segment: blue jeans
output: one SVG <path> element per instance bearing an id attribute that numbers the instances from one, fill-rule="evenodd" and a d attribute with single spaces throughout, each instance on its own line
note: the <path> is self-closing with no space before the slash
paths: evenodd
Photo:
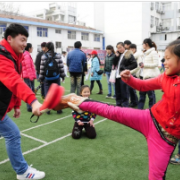
<path id="1" fill-rule="evenodd" d="M 28 85 L 30 89 L 34 92 L 34 80 L 32 81 L 31 82 L 29 78 L 24 78 L 24 82 Z M 30 106 L 27 102 L 27 110 L 32 110 L 31 104 Z"/>
<path id="2" fill-rule="evenodd" d="M 21 139 L 20 132 L 16 124 L 6 115 L 2 121 L 0 121 L 0 136 L 4 137 L 6 146 L 7 153 L 10 160 L 12 166 L 15 171 L 18 175 L 24 174 L 28 168 L 28 165 L 24 158 L 22 154 L 21 147 Z"/>
<path id="3" fill-rule="evenodd" d="M 116 95 L 115 87 L 115 83 L 113 83 L 109 82 L 109 80 L 111 72 L 105 72 L 106 74 L 108 86 L 108 94 L 112 95 L 111 84 L 113 87 L 114 91 L 114 95 Z"/>

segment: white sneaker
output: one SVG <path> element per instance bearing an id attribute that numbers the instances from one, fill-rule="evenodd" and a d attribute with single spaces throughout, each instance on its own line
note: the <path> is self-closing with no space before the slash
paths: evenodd
<path id="1" fill-rule="evenodd" d="M 20 180 L 25 180 L 32 179 L 36 180 L 43 179 L 45 176 L 45 172 L 39 171 L 34 168 L 33 169 L 30 165 L 27 170 L 24 174 L 20 175 L 17 175 L 17 179 Z"/>

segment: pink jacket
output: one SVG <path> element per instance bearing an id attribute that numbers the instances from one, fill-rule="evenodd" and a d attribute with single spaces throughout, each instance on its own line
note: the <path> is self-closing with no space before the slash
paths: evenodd
<path id="1" fill-rule="evenodd" d="M 35 68 L 32 57 L 31 56 L 29 52 L 27 51 L 26 51 L 23 53 L 24 57 L 22 61 L 22 78 L 29 78 L 32 82 L 32 80 L 36 79 L 36 73 Z"/>

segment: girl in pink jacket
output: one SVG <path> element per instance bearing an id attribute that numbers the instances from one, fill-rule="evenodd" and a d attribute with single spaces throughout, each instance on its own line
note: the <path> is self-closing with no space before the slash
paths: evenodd
<path id="1" fill-rule="evenodd" d="M 33 48 L 31 43 L 27 43 L 27 45 L 23 54 L 24 58 L 23 56 L 22 65 L 22 77 L 27 85 L 31 88 L 34 93 L 34 79 L 36 79 L 36 73 L 34 63 L 32 58 L 30 54 L 31 52 L 32 54 Z M 30 112 L 32 111 L 31 107 L 28 103 L 27 105 L 27 111 Z"/>

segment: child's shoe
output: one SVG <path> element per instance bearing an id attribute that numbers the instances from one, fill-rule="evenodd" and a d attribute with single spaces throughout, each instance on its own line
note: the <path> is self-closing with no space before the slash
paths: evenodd
<path id="1" fill-rule="evenodd" d="M 170 163 L 173 164 L 179 165 L 180 163 L 180 156 L 179 155 L 175 155 L 175 157 L 173 158 L 171 158 Z"/>
<path id="2" fill-rule="evenodd" d="M 57 110 L 56 111 L 64 109 L 69 107 L 76 111 L 80 113 L 82 113 L 82 112 L 79 108 L 78 106 L 84 101 L 87 99 L 89 99 L 84 97 L 78 96 L 74 93 L 71 93 L 71 94 L 64 96 L 63 95 L 59 103 L 53 110 Z"/>
<path id="3" fill-rule="evenodd" d="M 27 170 L 24 174 L 20 175 L 17 175 L 17 179 L 20 180 L 25 180 L 32 179 L 36 180 L 43 179 L 45 176 L 45 172 L 39 171 L 34 168 L 33 169 L 30 165 Z"/>

